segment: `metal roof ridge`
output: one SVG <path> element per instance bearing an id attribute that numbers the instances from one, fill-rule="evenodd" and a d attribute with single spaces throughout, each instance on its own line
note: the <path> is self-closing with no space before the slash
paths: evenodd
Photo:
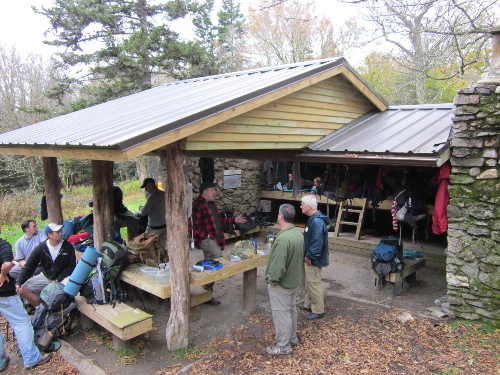
<path id="1" fill-rule="evenodd" d="M 211 80 L 247 75 L 259 73 L 267 73 L 267 72 L 285 69 L 291 69 L 299 67 L 306 67 L 312 65 L 318 65 L 327 63 L 332 62 L 337 62 L 340 60 L 344 60 L 344 64 L 346 62 L 345 58 L 341 56 L 335 57 L 301 62 L 278 65 L 268 67 L 256 68 L 234 72 L 224 73 L 216 75 L 206 76 L 193 78 L 171 82 L 167 82 L 162 84 L 156 87 L 178 85 L 186 83 L 209 80 Z"/>

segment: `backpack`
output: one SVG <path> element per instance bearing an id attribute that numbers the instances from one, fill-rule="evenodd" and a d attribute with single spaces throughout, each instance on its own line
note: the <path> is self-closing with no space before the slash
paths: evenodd
<path id="1" fill-rule="evenodd" d="M 121 302 L 128 299 L 128 295 L 125 293 L 118 292 L 117 285 L 121 271 L 129 264 L 128 249 L 124 245 L 112 240 L 103 243 L 101 247 L 101 256 L 98 258 L 96 266 L 90 273 L 90 277 L 80 291 L 80 294 L 86 298 L 88 303 L 103 304 L 109 303 L 114 306 L 117 301 Z"/>
<path id="2" fill-rule="evenodd" d="M 389 273 L 403 270 L 404 264 L 402 260 L 402 243 L 399 243 L 397 239 L 393 237 L 390 237 L 386 239 L 382 239 L 376 247 L 372 254 L 371 260 L 372 268 L 379 278 L 375 280 L 375 284 L 380 290 L 385 284 L 385 278 Z"/>
<path id="3" fill-rule="evenodd" d="M 66 293 L 60 288 L 53 288 L 59 283 L 51 283 L 41 292 L 40 304 L 36 309 L 31 321 L 33 326 L 35 343 L 42 352 L 47 349 L 55 338 L 59 337 L 66 333 L 70 326 L 77 306 L 72 296 Z"/>

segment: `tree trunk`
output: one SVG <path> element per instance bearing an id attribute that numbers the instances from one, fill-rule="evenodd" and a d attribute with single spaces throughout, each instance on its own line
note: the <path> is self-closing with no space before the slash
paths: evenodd
<path id="1" fill-rule="evenodd" d="M 43 157 L 44 183 L 46 200 L 47 204 L 48 218 L 49 223 L 54 223 L 63 224 L 63 217 L 61 201 L 61 187 L 58 172 L 57 158 L 52 157 Z"/>
<path id="2" fill-rule="evenodd" d="M 114 237 L 113 202 L 113 161 L 108 161 L 92 160 L 93 203 L 94 248 L 100 249 L 102 243 L 111 239 Z"/>
<path id="3" fill-rule="evenodd" d="M 185 155 L 185 150 L 181 149 L 180 141 L 167 146 L 167 166 L 168 174 L 167 179 L 166 202 L 167 247 L 170 263 L 171 305 L 171 312 L 166 331 L 167 348 L 171 351 L 188 347 L 189 341 L 190 290 L 189 285 L 189 248 L 187 238 L 187 185 L 184 168 L 186 162 Z"/>

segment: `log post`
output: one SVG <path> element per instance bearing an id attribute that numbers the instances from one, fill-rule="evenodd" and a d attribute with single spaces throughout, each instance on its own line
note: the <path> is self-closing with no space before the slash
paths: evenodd
<path id="1" fill-rule="evenodd" d="M 63 224 L 63 217 L 61 201 L 61 186 L 58 171 L 57 159 L 54 157 L 43 157 L 44 182 L 46 202 L 47 203 L 48 221 L 50 223 L 54 223 Z"/>
<path id="2" fill-rule="evenodd" d="M 166 331 L 167 348 L 171 351 L 188 347 L 189 339 L 190 292 L 189 283 L 189 249 L 187 237 L 188 230 L 187 223 L 187 181 L 184 173 L 185 159 L 185 152 L 180 141 L 167 146 L 167 184 L 166 197 L 167 248 L 170 264 L 171 304 L 171 311 Z"/>
<path id="3" fill-rule="evenodd" d="M 113 162 L 111 161 L 92 160 L 93 203 L 94 248 L 100 249 L 102 243 L 111 239 L 114 237 L 113 196 Z"/>

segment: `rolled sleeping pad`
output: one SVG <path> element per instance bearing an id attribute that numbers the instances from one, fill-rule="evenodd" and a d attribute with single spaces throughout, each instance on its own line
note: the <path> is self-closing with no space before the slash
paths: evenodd
<path id="1" fill-rule="evenodd" d="M 97 260 L 100 255 L 100 252 L 92 246 L 88 246 L 84 252 L 80 260 L 77 264 L 68 281 L 64 288 L 64 292 L 72 296 L 76 296 L 87 279 L 90 272 L 95 265 Z"/>

